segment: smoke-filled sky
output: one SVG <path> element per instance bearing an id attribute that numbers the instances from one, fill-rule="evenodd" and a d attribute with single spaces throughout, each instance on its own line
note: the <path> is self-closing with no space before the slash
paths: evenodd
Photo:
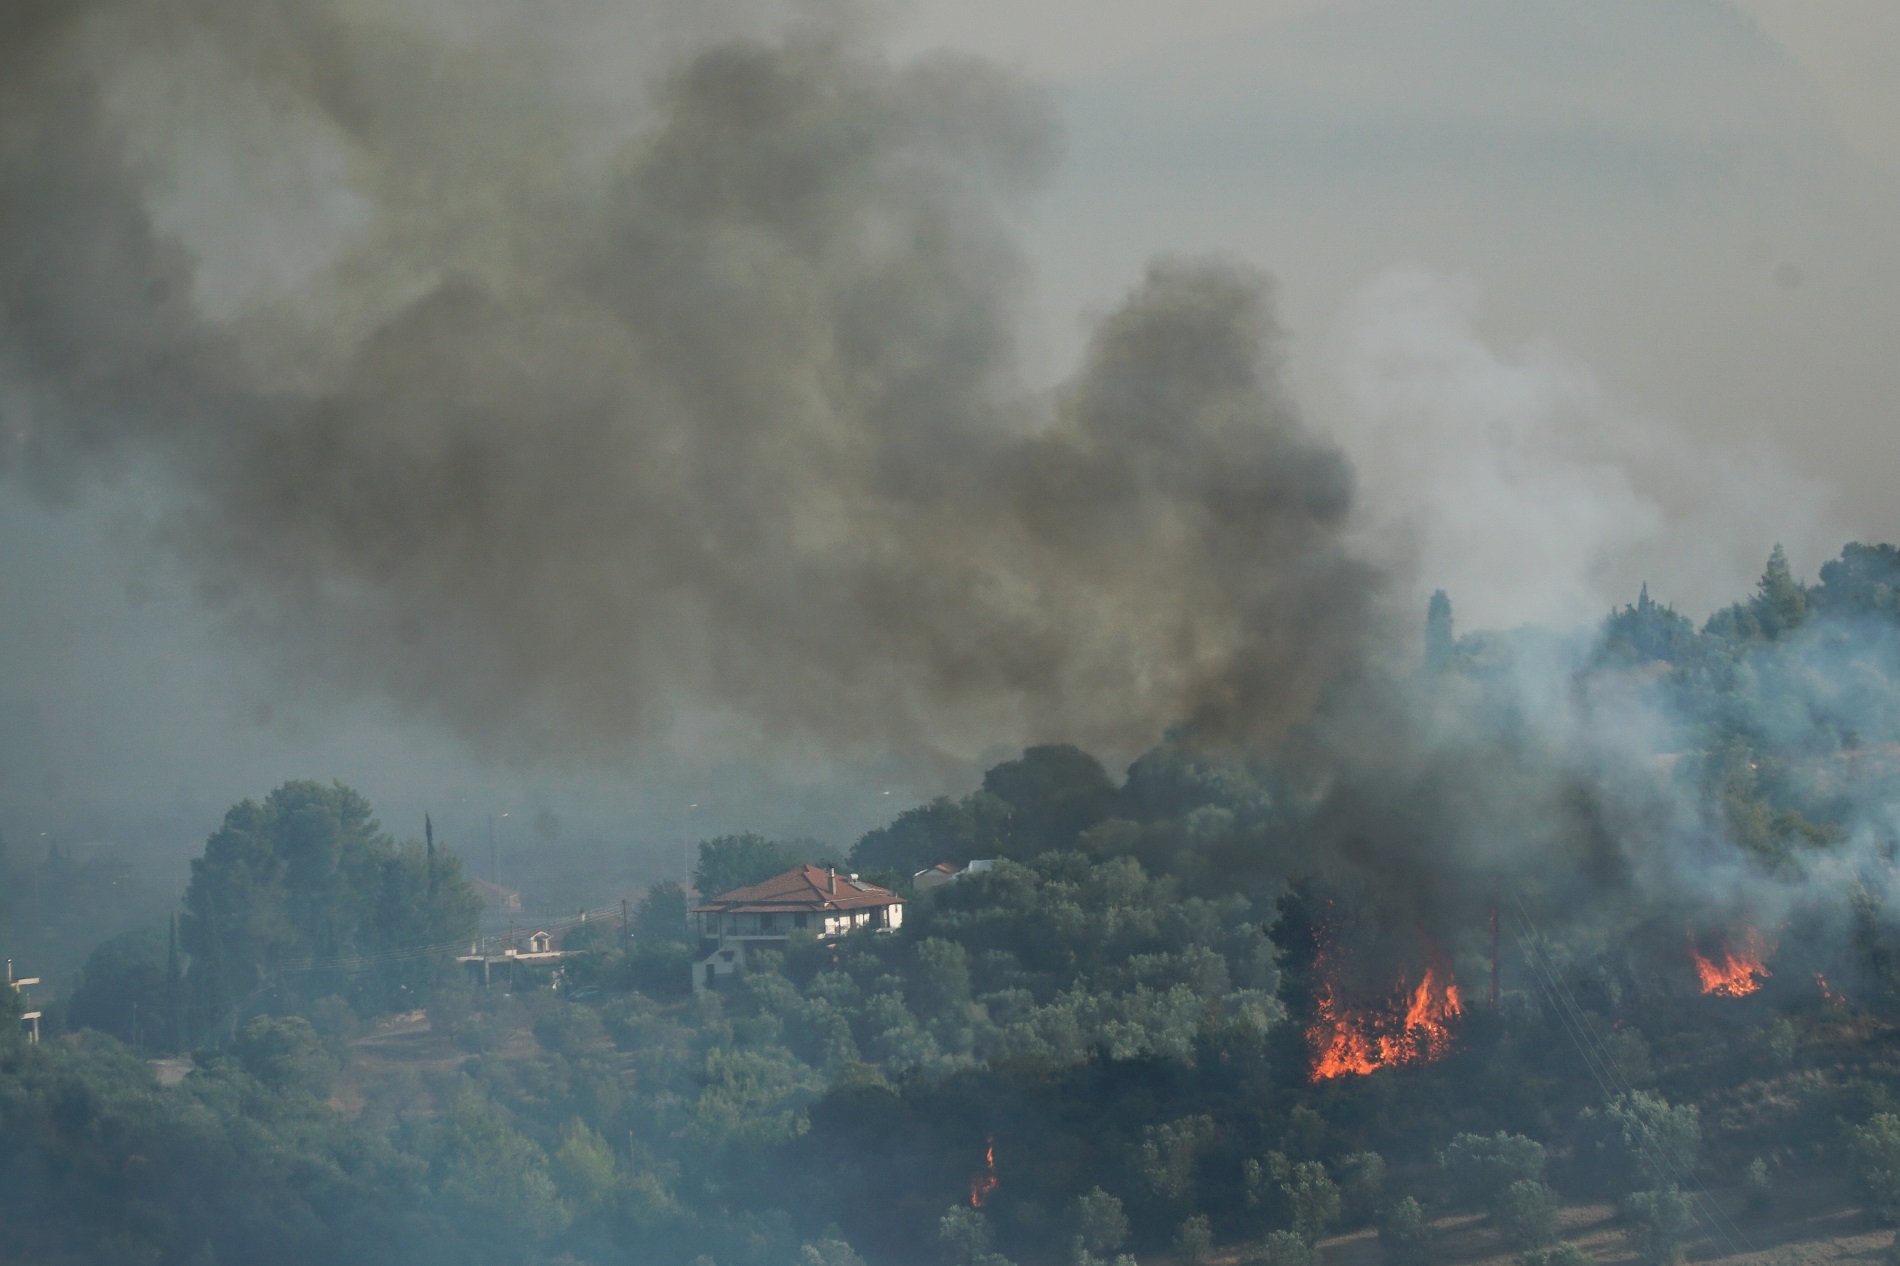
<path id="1" fill-rule="evenodd" d="M 490 4 L 25 5 L 0 52 L 0 409 L 8 423 L 0 508 L 0 824 L 14 834 L 199 836 L 222 805 L 292 776 L 343 777 L 400 820 L 427 807 L 466 835 L 486 811 L 555 809 L 572 825 L 657 848 L 742 824 L 846 838 L 899 803 L 969 783 L 980 764 L 1027 740 L 1074 738 L 1126 756 L 1178 717 L 1271 730 L 1394 611 L 1410 620 L 1442 585 L 1466 627 L 1587 621 L 1642 583 L 1698 616 L 1745 590 L 1777 539 L 1808 573 L 1847 538 L 1895 538 L 1887 419 L 1900 392 L 1899 22 L 1885 6 L 1696 0 L 1357 0 L 1269 4 L 917 3 L 902 11 L 784 15 L 765 5 Z"/>

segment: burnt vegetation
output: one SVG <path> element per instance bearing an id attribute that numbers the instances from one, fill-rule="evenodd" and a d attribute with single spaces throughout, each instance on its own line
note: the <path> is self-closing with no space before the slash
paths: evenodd
<path id="1" fill-rule="evenodd" d="M 295 782 L 233 809 L 193 866 L 178 918 L 100 943 L 30 1045 L 12 1018 L 23 998 L 0 990 L 0 1212 L 12 1259 L 37 1262 L 615 1262 L 783 1264 L 1207 1261 L 1228 1253 L 1299 1266 L 1328 1235 L 1371 1227 L 1394 1266 L 1434 1261 L 1443 1220 L 1478 1217 L 1491 1241 L 1539 1266 L 1581 1261 L 1559 1215 L 1566 1202 L 1612 1202 L 1629 1249 L 1655 1263 L 1744 1241 L 1793 1179 L 1822 1177 L 1869 1220 L 1900 1218 L 1900 926 L 1890 910 L 1895 843 L 1879 810 L 1900 772 L 1900 554 L 1855 544 L 1802 587 L 1777 553 L 1754 596 L 1696 628 L 1645 594 L 1552 662 L 1546 642 L 1452 634 L 1450 604 L 1434 599 L 1423 668 L 1380 686 L 1389 716 L 1434 718 L 1450 751 L 1489 758 L 1448 787 L 1433 744 L 1409 750 L 1418 817 L 1341 814 L 1340 792 L 1382 765 L 1341 744 L 1365 698 L 1341 699 L 1273 753 L 1242 757 L 1183 728 L 1115 779 L 1084 751 L 1046 745 L 989 770 L 977 791 L 909 809 L 847 849 L 734 835 L 700 846 L 700 887 L 750 884 L 806 860 L 848 868 L 909 895 L 903 927 L 827 940 L 798 931 L 713 990 L 692 991 L 684 888 L 658 883 L 630 913 L 570 933 L 560 973 L 480 989 L 444 946 L 475 935 L 480 906 L 449 849 L 391 838 L 347 787 Z M 1523 679 L 1552 673 L 1573 698 L 1615 698 L 1583 730 L 1642 715 L 1643 745 L 1562 759 Z M 1524 797 L 1569 817 L 1505 850 L 1472 842 L 1497 806 L 1445 809 L 1461 795 Z M 988 858 L 993 868 L 912 892 L 913 871 Z M 71 860 L 8 856 L 8 895 Z M 1384 860 L 1430 844 L 1431 885 Z M 386 1053 L 403 1040 L 434 1053 L 406 1064 Z M 1363 1033 L 1353 1059 L 1332 1059 L 1345 1032 Z"/>

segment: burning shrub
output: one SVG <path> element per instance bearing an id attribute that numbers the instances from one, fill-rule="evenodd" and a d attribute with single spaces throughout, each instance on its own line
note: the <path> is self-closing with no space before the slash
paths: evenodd
<path id="1" fill-rule="evenodd" d="M 1758 992 L 1772 973 L 1765 964 L 1776 952 L 1777 944 L 1753 927 L 1742 926 L 1733 936 L 1722 936 L 1710 954 L 1705 955 L 1693 929 L 1689 935 L 1689 948 L 1702 993 L 1722 997 L 1742 997 Z"/>
<path id="2" fill-rule="evenodd" d="M 1407 1196 L 1387 1208 L 1379 1221 L 1378 1236 L 1381 1252 L 1387 1266 L 1428 1266 L 1433 1257 L 1434 1237 L 1433 1229 L 1425 1217 L 1423 1208 L 1415 1198 Z"/>
<path id="3" fill-rule="evenodd" d="M 1441 1155 L 1441 1164 L 1450 1185 L 1453 1200 L 1466 1207 L 1491 1206 L 1516 1182 L 1542 1182 L 1547 1157 L 1543 1145 L 1530 1138 L 1502 1132 L 1490 1137 L 1467 1133 L 1457 1135 Z"/>
<path id="4" fill-rule="evenodd" d="M 1493 1202 L 1492 1217 L 1507 1245 L 1515 1251 L 1524 1252 L 1549 1246 L 1557 1239 L 1559 1200 L 1556 1192 L 1541 1182 L 1521 1178 L 1504 1189 Z"/>

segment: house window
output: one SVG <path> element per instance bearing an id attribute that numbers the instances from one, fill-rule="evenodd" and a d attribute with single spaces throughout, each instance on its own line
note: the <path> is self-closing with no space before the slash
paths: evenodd
<path id="1" fill-rule="evenodd" d="M 808 927 L 808 913 L 804 912 L 797 912 L 794 917 L 795 919 L 795 926 L 800 929 L 804 929 Z"/>

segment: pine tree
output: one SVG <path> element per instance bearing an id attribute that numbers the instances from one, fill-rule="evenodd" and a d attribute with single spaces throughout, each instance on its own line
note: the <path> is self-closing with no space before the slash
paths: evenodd
<path id="1" fill-rule="evenodd" d="M 1804 621 L 1807 611 L 1807 599 L 1805 589 L 1794 579 L 1783 547 L 1778 542 L 1774 547 L 1757 587 L 1757 596 L 1752 605 L 1763 634 L 1770 640 L 1774 640 L 1798 627 Z"/>

